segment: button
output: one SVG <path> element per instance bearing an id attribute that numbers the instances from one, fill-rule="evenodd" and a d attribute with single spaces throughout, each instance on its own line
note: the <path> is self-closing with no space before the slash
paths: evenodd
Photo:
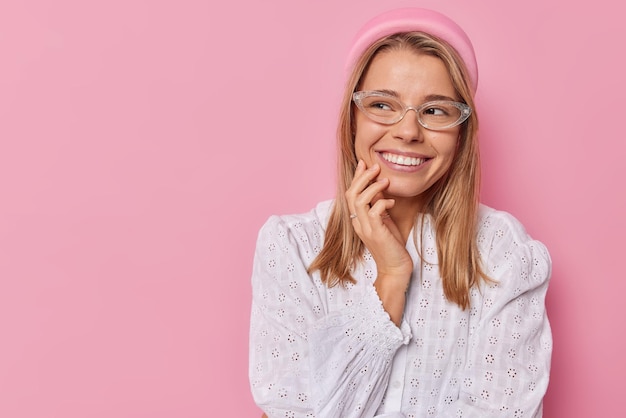
<path id="1" fill-rule="evenodd" d="M 395 381 L 392 383 L 392 387 L 396 389 L 399 389 L 402 385 L 403 384 L 399 381 Z"/>

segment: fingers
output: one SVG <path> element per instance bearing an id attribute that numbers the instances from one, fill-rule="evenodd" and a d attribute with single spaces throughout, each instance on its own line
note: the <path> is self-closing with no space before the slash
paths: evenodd
<path id="1" fill-rule="evenodd" d="M 384 207 L 384 201 L 389 200 L 381 198 L 381 192 L 387 188 L 389 184 L 388 179 L 381 179 L 371 184 L 360 193 L 357 196 L 354 200 L 354 212 L 358 215 L 365 215 L 367 212 L 373 215 L 377 213 L 381 214 L 383 210 L 372 211 L 375 205 L 377 208 Z"/>
<path id="2" fill-rule="evenodd" d="M 404 281 L 409 279 L 413 266 L 412 260 L 405 247 L 406 243 L 397 226 L 388 212 L 395 206 L 395 200 L 384 197 L 383 193 L 389 186 L 389 178 L 375 179 L 380 173 L 380 167 L 376 164 L 367 170 L 363 161 L 359 161 L 351 184 L 345 194 L 348 207 L 350 211 L 350 221 L 355 232 L 369 251 L 376 263 L 378 272 L 389 277 L 396 277 L 400 271 Z M 408 270 L 409 274 L 405 274 Z"/>
<path id="3" fill-rule="evenodd" d="M 346 197 L 350 213 L 350 218 L 357 233 L 364 239 L 364 235 L 369 235 L 393 223 L 389 217 L 388 210 L 392 208 L 395 203 L 394 199 L 385 199 L 382 192 L 389 186 L 389 180 L 385 178 L 376 180 L 376 176 L 380 173 L 380 167 L 376 164 L 367 170 L 363 161 L 359 161 L 353 180 L 350 187 L 346 192 Z M 388 225 L 385 225 L 386 220 Z"/>
<path id="4" fill-rule="evenodd" d="M 388 210 L 392 208 L 395 204 L 395 199 L 387 199 L 379 198 L 373 203 L 369 212 L 370 217 L 374 219 L 380 219 L 384 220 L 389 218 Z"/>
<path id="5" fill-rule="evenodd" d="M 346 192 L 346 197 L 351 213 L 359 215 L 359 212 L 364 213 L 363 211 L 369 209 L 370 205 L 374 202 L 377 195 L 381 195 L 382 191 L 388 187 L 389 183 L 388 179 L 381 179 L 374 181 L 380 171 L 380 167 L 376 164 L 368 169 L 365 168 L 365 164 L 360 160 L 350 187 Z"/>
<path id="6" fill-rule="evenodd" d="M 366 168 L 365 163 L 361 160 L 359 160 L 351 185 L 347 192 L 349 193 L 352 192 L 355 196 L 363 191 L 376 177 L 380 172 L 380 168 L 378 164 L 374 164 L 371 168 Z"/>

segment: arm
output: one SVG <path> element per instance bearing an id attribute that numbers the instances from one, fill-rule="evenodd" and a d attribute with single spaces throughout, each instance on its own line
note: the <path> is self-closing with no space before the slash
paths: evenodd
<path id="1" fill-rule="evenodd" d="M 494 282 L 486 284 L 480 291 L 474 290 L 472 296 L 472 308 L 478 318 L 475 330 L 470 338 L 468 358 L 463 377 L 460 381 L 460 393 L 458 401 L 450 405 L 442 412 L 441 417 L 457 417 L 460 410 L 463 418 L 474 417 L 542 417 L 542 400 L 547 388 L 549 375 L 552 343 L 550 328 L 544 304 L 551 268 L 551 262 L 547 250 L 540 242 L 532 240 L 517 221 L 508 214 L 500 213 L 484 224 L 479 233 L 479 242 L 485 261 L 484 269 Z"/>
<path id="2" fill-rule="evenodd" d="M 352 214 L 352 224 L 356 233 L 368 249 L 376 263 L 377 269 L 377 276 L 374 286 L 385 310 L 396 325 L 400 326 L 403 317 L 406 300 L 406 293 L 412 273 L 414 263 L 406 249 L 406 241 L 395 222 L 389 214 L 395 205 L 395 200 L 382 198 L 383 192 L 389 187 L 389 179 L 383 178 L 376 180 L 381 168 L 376 164 L 367 169 L 363 160 L 359 160 L 350 188 L 346 192 L 345 197 Z M 409 230 L 412 226 L 414 219 L 410 218 Z"/>
<path id="3" fill-rule="evenodd" d="M 269 417 L 373 417 L 387 384 L 392 359 L 398 347 L 408 341 L 408 330 L 401 331 L 389 319 L 373 287 L 369 285 L 356 286 L 348 291 L 354 292 L 353 305 L 334 310 L 329 300 L 329 291 L 319 279 L 308 275 L 306 267 L 314 256 L 315 238 L 306 232 L 306 225 L 295 228 L 280 218 L 272 217 L 259 233 L 252 276 L 253 298 L 250 337 L 250 381 L 254 399 Z"/>

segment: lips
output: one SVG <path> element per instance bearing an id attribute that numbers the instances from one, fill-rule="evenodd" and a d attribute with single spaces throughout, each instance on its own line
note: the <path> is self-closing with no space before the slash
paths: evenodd
<path id="1" fill-rule="evenodd" d="M 382 158 L 387 161 L 398 165 L 407 166 L 418 166 L 422 164 L 428 160 L 427 158 L 420 158 L 400 155 L 387 152 L 380 153 Z"/>

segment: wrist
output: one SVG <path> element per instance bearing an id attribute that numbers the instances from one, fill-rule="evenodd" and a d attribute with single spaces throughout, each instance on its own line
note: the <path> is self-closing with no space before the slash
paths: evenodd
<path id="1" fill-rule="evenodd" d="M 408 287 L 410 280 L 411 272 L 407 273 L 396 273 L 392 274 L 388 273 L 383 273 L 378 275 L 374 283 L 375 288 L 381 291 L 393 293 L 402 292 L 400 293 L 405 293 Z"/>
<path id="2" fill-rule="evenodd" d="M 398 283 L 394 283 L 390 284 L 386 282 L 382 282 L 379 277 L 374 283 L 374 287 L 378 296 L 382 303 L 384 309 L 388 314 L 391 320 L 396 326 L 400 326 L 401 321 L 403 316 L 406 299 L 406 293 L 407 285 L 402 285 Z"/>

